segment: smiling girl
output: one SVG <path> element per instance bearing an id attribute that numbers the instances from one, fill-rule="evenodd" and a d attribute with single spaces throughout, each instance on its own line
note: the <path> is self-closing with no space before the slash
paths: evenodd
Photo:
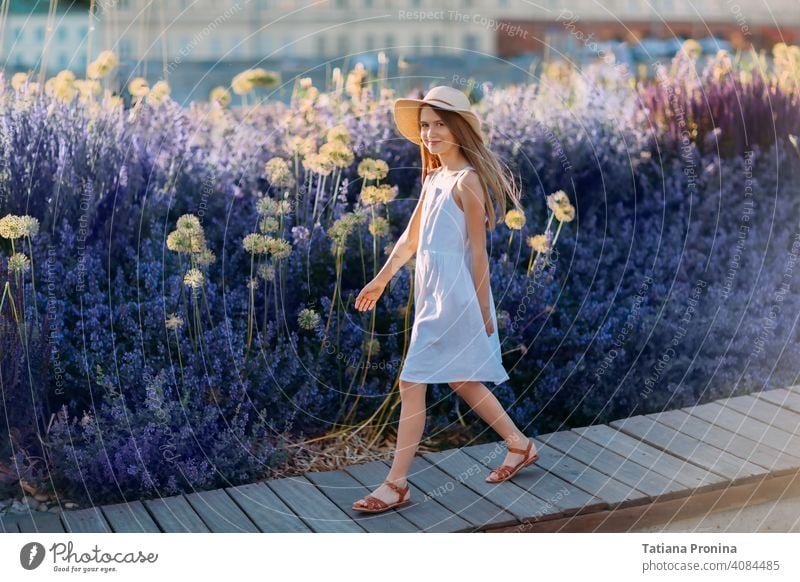
<path id="1" fill-rule="evenodd" d="M 532 441 L 521 432 L 483 382 L 500 383 L 510 379 L 502 363 L 494 302 L 490 282 L 485 230 L 504 220 L 507 200 L 520 210 L 518 193 L 483 140 L 479 118 L 470 110 L 468 97 L 455 88 L 440 86 L 432 88 L 423 99 L 397 99 L 394 104 L 394 119 L 400 134 L 420 146 L 423 185 L 420 199 L 407 226 L 379 274 L 360 291 L 354 306 L 360 311 L 372 310 L 394 274 L 416 253 L 414 282 L 415 316 L 409 346 L 400 376 L 401 409 L 394 460 L 385 482 L 372 493 L 352 504 L 355 510 L 378 513 L 411 501 L 406 478 L 425 426 L 425 394 L 429 383 L 446 383 L 503 438 L 509 448 L 503 464 L 485 480 L 496 483 L 506 480 L 539 458 Z M 502 212 L 496 221 L 495 201 Z"/>

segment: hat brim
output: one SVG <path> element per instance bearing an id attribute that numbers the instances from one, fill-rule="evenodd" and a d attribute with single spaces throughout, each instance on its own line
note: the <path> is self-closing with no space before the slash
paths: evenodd
<path id="1" fill-rule="evenodd" d="M 453 109 L 419 99 L 402 98 L 395 100 L 393 110 L 395 123 L 398 131 L 404 137 L 417 145 L 421 145 L 421 140 L 419 122 L 419 111 L 422 105 L 428 105 L 460 114 L 470 125 L 483 142 L 485 143 L 485 138 L 481 129 L 480 121 L 476 115 L 472 112 Z"/>

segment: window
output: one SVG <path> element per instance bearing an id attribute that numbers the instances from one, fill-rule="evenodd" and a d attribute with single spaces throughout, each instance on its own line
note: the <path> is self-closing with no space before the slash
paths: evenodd
<path id="1" fill-rule="evenodd" d="M 372 51 L 374 48 L 374 38 L 372 34 L 369 33 L 365 35 L 365 49 L 368 51 Z"/>
<path id="2" fill-rule="evenodd" d="M 56 36 L 57 40 L 61 41 L 65 41 L 67 37 L 67 31 L 65 27 L 61 26 L 56 29 Z"/>
<path id="3" fill-rule="evenodd" d="M 316 48 L 317 56 L 324 56 L 326 53 L 326 45 L 324 36 L 321 35 L 316 38 Z"/>
<path id="4" fill-rule="evenodd" d="M 59 68 L 62 69 L 66 68 L 68 64 L 68 54 L 64 52 L 60 52 L 58 58 Z"/>
<path id="5" fill-rule="evenodd" d="M 476 35 L 472 34 L 466 34 L 464 37 L 464 48 L 470 51 L 475 51 L 479 50 L 478 39 Z"/>
<path id="6" fill-rule="evenodd" d="M 385 43 L 386 47 L 385 48 L 385 52 L 389 53 L 394 51 L 395 39 L 393 34 L 389 33 L 388 33 L 385 38 L 386 39 Z"/>
<path id="7" fill-rule="evenodd" d="M 413 54 L 418 55 L 421 53 L 421 49 L 422 41 L 421 37 L 419 34 L 415 34 L 413 38 Z"/>
<path id="8" fill-rule="evenodd" d="M 37 26 L 36 31 L 36 36 L 37 40 L 43 41 L 45 36 L 45 31 L 44 26 Z"/>

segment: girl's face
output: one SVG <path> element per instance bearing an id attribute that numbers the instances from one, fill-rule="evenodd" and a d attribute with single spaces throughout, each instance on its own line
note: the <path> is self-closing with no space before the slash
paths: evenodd
<path id="1" fill-rule="evenodd" d="M 420 136 L 427 149 L 433 154 L 440 155 L 446 152 L 452 148 L 459 148 L 453 135 L 448 127 L 432 108 L 423 105 L 420 112 Z"/>

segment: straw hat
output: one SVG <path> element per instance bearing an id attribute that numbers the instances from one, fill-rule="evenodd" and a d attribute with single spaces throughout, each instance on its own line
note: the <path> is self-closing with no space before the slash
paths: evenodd
<path id="1" fill-rule="evenodd" d="M 479 118 L 471 111 L 469 100 L 463 92 L 455 88 L 447 86 L 436 86 L 428 91 L 423 99 L 416 99 L 402 98 L 394 101 L 394 119 L 399 132 L 406 138 L 418 145 L 421 143 L 419 121 L 419 110 L 424 103 L 443 109 L 459 113 L 470 125 L 482 141 L 486 141 L 482 132 Z"/>

